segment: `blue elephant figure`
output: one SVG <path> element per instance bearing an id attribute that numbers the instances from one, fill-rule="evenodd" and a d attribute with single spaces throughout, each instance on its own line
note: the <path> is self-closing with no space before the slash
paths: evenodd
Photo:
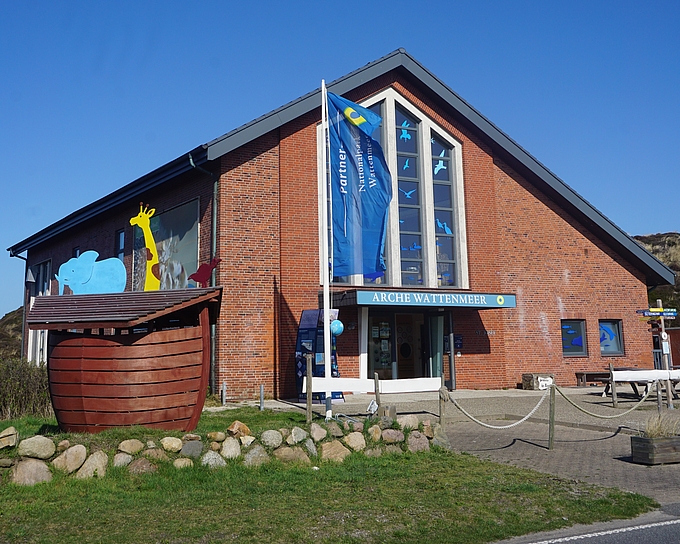
<path id="1" fill-rule="evenodd" d="M 64 286 L 68 285 L 74 294 L 95 294 L 116 293 L 124 291 L 127 279 L 126 269 L 122 261 L 117 258 L 111 258 L 100 261 L 95 260 L 100 256 L 96 251 L 88 250 L 62 264 L 59 269 L 59 274 L 54 276 L 59 283 L 59 295 L 63 294 Z"/>

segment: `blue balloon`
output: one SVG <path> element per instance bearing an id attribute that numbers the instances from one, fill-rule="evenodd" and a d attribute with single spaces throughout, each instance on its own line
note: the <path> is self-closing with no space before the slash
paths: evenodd
<path id="1" fill-rule="evenodd" d="M 344 330 L 344 326 L 342 322 L 339 320 L 333 320 L 330 326 L 331 332 L 334 336 L 338 336 L 342 334 Z"/>

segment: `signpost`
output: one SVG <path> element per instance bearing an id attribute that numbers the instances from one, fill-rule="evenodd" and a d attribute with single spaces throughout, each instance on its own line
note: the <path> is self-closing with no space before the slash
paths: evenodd
<path id="1" fill-rule="evenodd" d="M 657 307 L 646 309 L 636 310 L 636 313 L 641 314 L 645 318 L 654 318 L 660 322 L 660 335 L 662 343 L 662 362 L 664 370 L 669 370 L 670 342 L 667 334 L 665 330 L 665 320 L 677 318 L 677 309 L 673 308 L 663 308 L 661 299 L 656 300 Z M 672 385 L 669 379 L 666 383 L 667 403 L 668 409 L 674 409 L 672 401 Z M 653 328 L 649 330 L 654 332 Z"/>

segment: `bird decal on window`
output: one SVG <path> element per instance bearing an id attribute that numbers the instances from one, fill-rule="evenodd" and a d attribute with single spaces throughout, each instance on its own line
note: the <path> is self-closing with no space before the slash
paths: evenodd
<path id="1" fill-rule="evenodd" d="M 410 168 L 410 166 L 409 164 L 410 158 L 406 158 L 404 164 L 403 168 L 401 169 L 406 170 Z"/>
<path id="2" fill-rule="evenodd" d="M 404 120 L 401 126 L 406 128 L 402 128 L 401 131 L 400 139 L 402 139 L 405 141 L 410 140 L 412 137 L 410 133 L 405 129 L 409 127 L 410 127 L 410 123 L 406 120 Z"/>
<path id="3" fill-rule="evenodd" d="M 445 233 L 451 235 L 452 233 L 451 229 L 449 227 L 446 222 L 441 222 L 437 217 L 436 219 L 436 223 L 438 228 L 442 229 Z"/>
<path id="4" fill-rule="evenodd" d="M 435 177 L 441 170 L 445 170 L 448 168 L 445 164 L 443 159 L 440 159 L 437 163 L 434 168 L 434 173 Z M 442 150 L 442 151 L 439 156 L 444 158 L 446 151 L 447 150 Z"/>
<path id="5" fill-rule="evenodd" d="M 403 193 L 404 193 L 406 199 L 410 199 L 412 198 L 411 195 L 418 189 L 414 189 L 410 191 L 406 191 L 400 188 L 398 189 Z"/>

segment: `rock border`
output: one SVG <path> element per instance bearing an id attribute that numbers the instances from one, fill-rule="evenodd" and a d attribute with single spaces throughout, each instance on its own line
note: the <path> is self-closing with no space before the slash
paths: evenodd
<path id="1" fill-rule="evenodd" d="M 245 424 L 236 420 L 224 431 L 209 431 L 204 436 L 187 432 L 181 439 L 167 435 L 159 441 L 159 445 L 150 440 L 145 443 L 137 439 L 127 439 L 120 442 L 112 459 L 104 451 L 93 451 L 88 455 L 85 445 L 79 444 L 71 445 L 68 439 L 55 444 L 51 438 L 38 435 L 21 440 L 13 427 L 6 428 L 0 435 L 7 438 L 1 448 L 15 448 L 19 455 L 14 458 L 0 457 L 0 471 L 11 471 L 10 481 L 18 485 L 31 485 L 51 481 L 54 470 L 79 479 L 104 478 L 108 467 L 126 468 L 131 475 L 157 472 L 160 463 L 172 464 L 178 471 L 193 467 L 196 463 L 216 469 L 226 466 L 227 462 L 239 462 L 246 467 L 256 467 L 276 459 L 286 463 L 310 465 L 320 462 L 343 462 L 349 455 L 360 454 L 371 457 L 393 454 L 428 452 L 432 446 L 453 449 L 440 425 L 429 420 L 421 421 L 414 415 L 406 415 L 395 419 L 388 417 L 368 419 L 354 419 L 343 422 L 333 420 L 323 423 L 312 422 L 309 426 L 265 430 L 256 437 Z"/>

